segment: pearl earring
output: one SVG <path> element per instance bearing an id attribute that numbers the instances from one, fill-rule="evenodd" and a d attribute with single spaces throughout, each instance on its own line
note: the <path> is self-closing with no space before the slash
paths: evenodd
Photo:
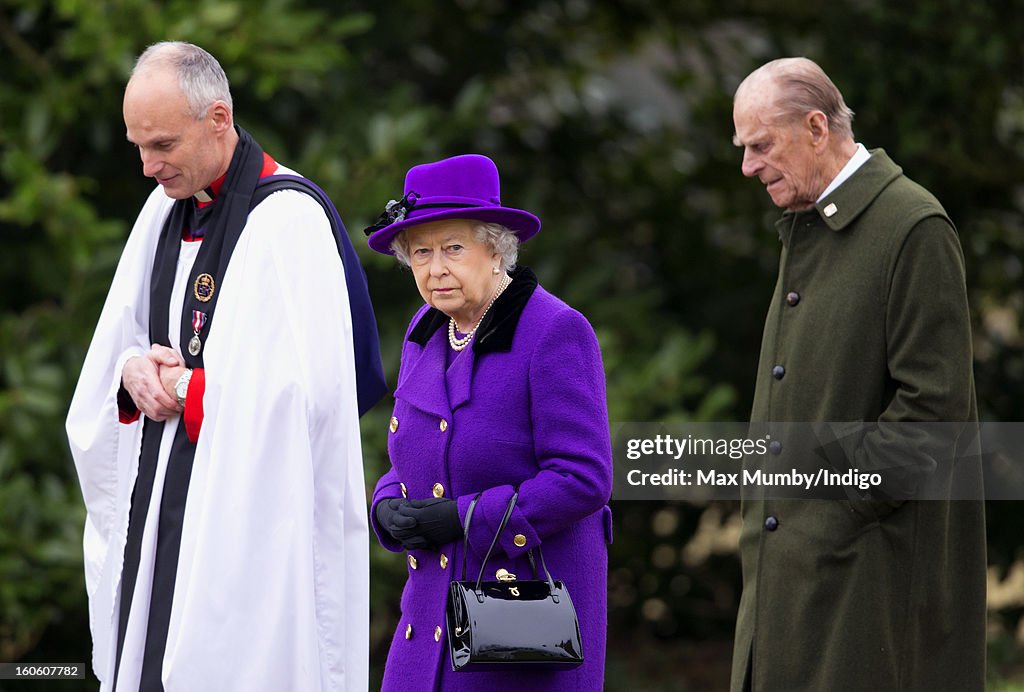
<path id="1" fill-rule="evenodd" d="M 499 274 L 499 269 L 498 267 L 494 267 L 492 271 L 493 274 L 495 275 Z"/>

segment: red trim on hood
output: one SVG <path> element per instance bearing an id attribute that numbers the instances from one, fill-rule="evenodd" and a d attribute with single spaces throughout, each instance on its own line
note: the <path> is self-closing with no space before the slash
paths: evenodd
<path id="1" fill-rule="evenodd" d="M 212 192 L 213 200 L 209 202 L 203 202 L 196 199 L 196 203 L 199 208 L 204 208 L 214 203 L 221 190 L 225 180 L 227 172 L 214 181 L 206 188 L 207 192 Z M 264 151 L 263 155 L 264 159 L 263 167 L 260 174 L 260 179 L 274 173 L 278 167 L 276 161 L 268 154 Z"/>

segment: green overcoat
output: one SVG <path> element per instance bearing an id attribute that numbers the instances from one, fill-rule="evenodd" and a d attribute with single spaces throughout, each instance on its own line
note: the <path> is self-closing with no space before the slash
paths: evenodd
<path id="1" fill-rule="evenodd" d="M 965 692 L 984 689 L 985 633 L 985 534 L 979 470 L 962 464 L 957 471 L 975 485 L 969 500 L 913 500 L 769 498 L 763 488 L 744 489 L 741 549 L 743 581 L 733 660 L 732 691 L 770 692 L 864 690 L 872 692 L 942 690 Z M 874 150 L 868 162 L 812 209 L 785 213 L 777 225 L 782 245 L 779 274 L 764 330 L 752 416 L 753 422 L 960 422 L 962 431 L 977 419 L 972 368 L 972 349 L 962 252 L 954 226 L 937 200 L 903 173 L 882 150 Z M 777 446 L 761 459 L 747 459 L 746 465 L 820 465 L 809 448 L 797 442 Z M 891 442 L 875 432 L 856 439 L 849 456 L 867 470 Z M 972 436 L 965 432 L 950 443 L 962 448 Z M 928 457 L 908 461 L 927 467 Z"/>

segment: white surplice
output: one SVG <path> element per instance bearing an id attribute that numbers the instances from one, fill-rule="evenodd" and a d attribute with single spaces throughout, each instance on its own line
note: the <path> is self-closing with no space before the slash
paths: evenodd
<path id="1" fill-rule="evenodd" d="M 166 692 L 205 690 L 366 690 L 368 673 L 368 528 L 357 410 L 351 319 L 342 263 L 325 213 L 314 199 L 298 191 L 274 192 L 252 212 L 217 290 L 220 294 L 203 352 L 206 381 L 202 430 L 197 443 L 186 504 L 162 677 Z M 120 424 L 116 398 L 125 361 L 150 349 L 148 330 L 150 277 L 159 234 L 173 203 L 158 187 L 149 197 L 128 239 L 92 341 L 68 415 L 67 430 L 86 505 L 84 551 L 95 673 L 108 690 L 114 678 L 122 568 L 132 492 L 138 471 L 142 423 Z M 117 686 L 126 691 L 138 686 L 152 578 L 157 516 L 171 440 L 177 419 L 166 422 Z M 171 301 L 171 344 L 177 348 L 180 313 L 189 270 L 196 254 L 184 247 Z"/>

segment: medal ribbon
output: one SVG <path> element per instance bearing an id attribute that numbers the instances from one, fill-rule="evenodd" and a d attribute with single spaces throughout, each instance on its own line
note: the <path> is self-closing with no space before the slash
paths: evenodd
<path id="1" fill-rule="evenodd" d="M 207 320 L 207 314 L 201 311 L 192 309 L 192 325 L 194 334 L 188 345 L 188 350 L 191 355 L 197 356 L 201 350 L 202 344 L 200 337 L 200 332 L 205 325 Z"/>
<path id="2" fill-rule="evenodd" d="M 206 327 L 206 313 L 198 310 L 193 310 L 193 332 L 195 332 L 198 338 L 200 332 L 202 332 L 204 327 Z"/>
<path id="3" fill-rule="evenodd" d="M 197 337 L 206 323 L 207 317 L 206 313 L 198 310 L 192 310 L 192 327 Z"/>

